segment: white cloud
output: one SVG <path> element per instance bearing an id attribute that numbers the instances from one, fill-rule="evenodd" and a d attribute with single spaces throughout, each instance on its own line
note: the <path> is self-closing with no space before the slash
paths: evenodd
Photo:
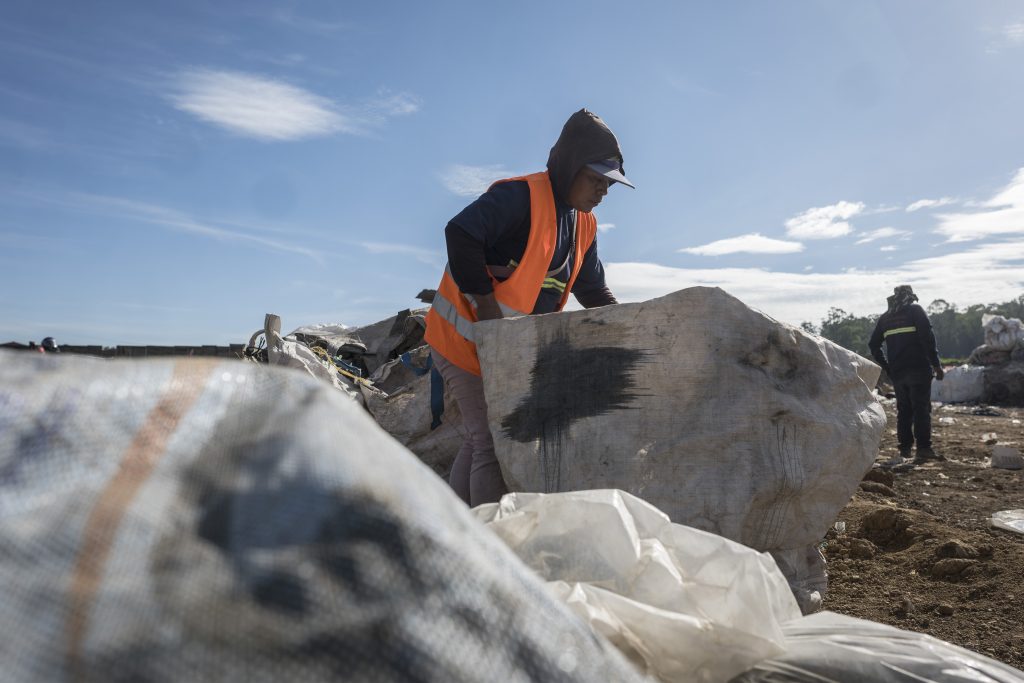
<path id="1" fill-rule="evenodd" d="M 844 236 L 853 231 L 847 220 L 864 211 L 865 203 L 841 201 L 833 205 L 812 208 L 790 219 L 785 222 L 787 236 L 798 239 L 829 239 Z"/>
<path id="2" fill-rule="evenodd" d="M 798 253 L 804 250 L 804 245 L 799 242 L 786 241 L 765 237 L 758 233 L 754 233 L 725 239 L 699 246 L 679 249 L 678 252 L 707 256 L 716 256 L 737 253 L 780 254 Z"/>
<path id="3" fill-rule="evenodd" d="M 914 212 L 926 208 L 932 208 L 944 206 L 954 203 L 956 199 L 948 197 L 943 197 L 939 199 L 924 199 L 916 201 L 906 207 L 906 212 Z"/>
<path id="4" fill-rule="evenodd" d="M 603 233 L 615 228 L 616 227 L 614 223 L 599 223 L 597 226 L 597 230 Z"/>
<path id="5" fill-rule="evenodd" d="M 237 134 L 267 140 L 294 140 L 340 133 L 361 134 L 392 117 L 411 114 L 419 110 L 420 104 L 416 97 L 408 93 L 394 93 L 383 88 L 373 97 L 354 105 L 340 105 L 329 99 L 288 83 L 262 76 L 230 71 L 206 69 L 189 69 L 178 75 L 169 98 L 176 108 Z"/>
<path id="6" fill-rule="evenodd" d="M 1010 41 L 1014 43 L 1024 43 L 1024 22 L 1006 25 L 1003 31 L 1004 36 Z"/>
<path id="7" fill-rule="evenodd" d="M 448 190 L 459 196 L 476 197 L 485 192 L 492 183 L 497 180 L 521 175 L 510 171 L 499 165 L 489 165 L 477 166 L 457 164 L 450 166 L 443 171 L 440 176 L 441 181 Z"/>
<path id="8" fill-rule="evenodd" d="M 675 268 L 648 263 L 605 263 L 609 287 L 620 301 L 641 301 L 693 286 L 713 286 L 720 287 L 750 305 L 777 319 L 796 325 L 804 321 L 819 322 L 831 307 L 836 306 L 858 315 L 879 313 L 885 308 L 885 299 L 896 284 L 911 284 L 925 303 L 940 298 L 963 305 L 1004 300 L 1024 292 L 1024 238 L 1013 241 L 983 244 L 961 252 L 913 261 L 896 266 L 872 269 L 850 269 L 837 273 L 800 272 L 792 273 L 753 268 L 693 269 Z"/>
<path id="9" fill-rule="evenodd" d="M 992 199 L 974 204 L 982 210 L 970 213 L 941 214 L 937 216 L 939 224 L 935 232 L 946 236 L 949 242 L 958 242 L 974 240 L 996 235 L 1024 234 L 1024 168 L 1020 168 L 1008 185 L 997 193 Z"/>
<path id="10" fill-rule="evenodd" d="M 434 267 L 439 270 L 443 269 L 447 259 L 446 254 L 442 251 L 402 244 L 371 242 L 364 242 L 360 245 L 372 254 L 397 254 L 411 257 L 420 262 Z"/>
<path id="11" fill-rule="evenodd" d="M 896 251 L 898 247 L 890 245 L 886 245 L 888 246 L 884 246 L 880 247 L 880 251 L 883 252 L 889 252 Z"/>
<path id="12" fill-rule="evenodd" d="M 176 92 L 170 98 L 177 108 L 236 133 L 267 140 L 291 140 L 343 132 L 358 132 L 358 127 L 339 112 L 330 100 L 298 87 L 276 80 L 237 72 L 196 69 L 184 71 L 177 79 Z"/>
<path id="13" fill-rule="evenodd" d="M 902 237 L 909 236 L 911 233 L 905 230 L 900 230 L 890 227 L 885 227 L 871 231 L 863 232 L 858 235 L 861 239 L 857 240 L 854 244 L 863 244 L 882 239 L 897 237 Z"/>

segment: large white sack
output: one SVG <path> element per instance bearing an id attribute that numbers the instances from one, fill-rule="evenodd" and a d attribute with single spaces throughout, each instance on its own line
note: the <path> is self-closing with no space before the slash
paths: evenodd
<path id="1" fill-rule="evenodd" d="M 476 507 L 474 513 L 495 533 L 579 615 L 643 669 L 664 681 L 724 681 L 766 658 L 784 653 L 782 623 L 801 616 L 788 584 L 771 557 L 721 537 L 670 522 L 667 516 L 642 500 L 621 491 L 599 490 L 556 494 L 506 494 L 499 503 Z"/>
<path id="2" fill-rule="evenodd" d="M 984 332 L 985 340 L 984 344 L 993 349 L 1003 351 L 1012 351 L 1017 344 L 1024 343 L 1024 325 L 1020 319 L 1012 318 L 1008 319 L 1000 315 L 984 314 L 982 318 L 982 325 Z"/>
<path id="3" fill-rule="evenodd" d="M 955 403 L 977 401 L 981 398 L 984 388 L 984 378 L 985 368 L 978 366 L 962 365 L 945 371 L 943 381 L 933 381 L 931 385 L 931 400 L 946 403 Z"/>
<path id="4" fill-rule="evenodd" d="M 783 324 L 753 310 L 718 288 L 696 287 L 650 301 L 565 313 L 480 322 L 474 326 L 482 367 L 491 430 L 504 477 L 512 491 L 548 492 L 608 488 L 623 489 L 653 504 L 674 520 L 773 553 L 807 610 L 819 603 L 812 589 L 825 581 L 817 545 L 876 457 L 886 416 L 871 390 L 881 370 L 875 364 L 828 341 Z"/>
<path id="5" fill-rule="evenodd" d="M 92 361 L 80 358 L 0 351 L 0 655 L 4 681 L 243 681 L 251 683 L 289 681 L 637 681 L 640 677 L 617 652 L 547 593 L 545 586 L 498 539 L 484 529 L 442 481 L 377 426 L 360 406 L 320 381 L 294 371 L 235 361 Z"/>
<path id="6" fill-rule="evenodd" d="M 1024 683 L 1024 673 L 998 661 L 924 634 L 902 630 L 891 626 L 828 612 L 822 612 L 784 624 L 786 654 L 761 662 L 749 671 L 734 678 L 731 683 L 908 683 Z"/>

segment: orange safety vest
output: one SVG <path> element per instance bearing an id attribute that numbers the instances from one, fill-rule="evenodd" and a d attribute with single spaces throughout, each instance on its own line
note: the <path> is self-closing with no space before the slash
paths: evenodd
<path id="1" fill-rule="evenodd" d="M 499 282 L 491 275 L 495 296 L 504 316 L 509 317 L 531 314 L 547 275 L 547 270 L 554 256 L 557 238 L 557 218 L 553 192 L 548 172 L 541 172 L 502 180 L 496 182 L 527 181 L 530 194 L 531 226 L 526 248 L 518 264 L 506 280 Z M 481 376 L 481 370 L 475 344 L 473 326 L 477 320 L 475 303 L 472 296 L 460 292 L 447 266 L 426 318 L 425 341 L 451 363 L 468 372 Z M 562 310 L 582 265 L 583 257 L 596 237 L 596 219 L 594 215 L 577 211 L 575 250 L 572 270 L 557 309 Z"/>

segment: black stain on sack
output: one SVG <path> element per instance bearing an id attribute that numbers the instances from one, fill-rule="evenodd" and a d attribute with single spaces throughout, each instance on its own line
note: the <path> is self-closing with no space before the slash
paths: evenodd
<path id="1" fill-rule="evenodd" d="M 611 346 L 581 347 L 574 346 L 564 331 L 559 331 L 553 338 L 540 345 L 530 377 L 530 392 L 502 422 L 502 428 L 508 437 L 518 442 L 526 443 L 564 433 L 573 422 L 583 418 L 601 415 L 614 410 L 627 409 L 632 401 L 641 395 L 636 392 L 635 371 L 647 353 L 642 350 Z"/>

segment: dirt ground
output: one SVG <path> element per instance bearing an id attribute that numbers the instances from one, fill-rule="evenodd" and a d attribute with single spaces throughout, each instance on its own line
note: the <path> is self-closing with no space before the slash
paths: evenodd
<path id="1" fill-rule="evenodd" d="M 993 528 L 988 522 L 993 511 L 1024 508 L 1024 470 L 1013 471 L 990 468 L 989 459 L 993 443 L 1010 445 L 1024 451 L 1024 409 L 998 407 L 936 404 L 933 413 L 933 447 L 947 460 L 919 466 L 907 472 L 893 474 L 876 467 L 896 454 L 894 401 L 884 401 L 888 422 L 876 464 L 838 519 L 841 524 L 830 531 L 822 548 L 828 562 L 830 584 L 825 609 L 893 625 L 903 629 L 926 633 L 1024 670 L 1024 535 Z"/>

